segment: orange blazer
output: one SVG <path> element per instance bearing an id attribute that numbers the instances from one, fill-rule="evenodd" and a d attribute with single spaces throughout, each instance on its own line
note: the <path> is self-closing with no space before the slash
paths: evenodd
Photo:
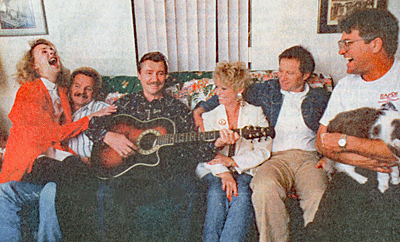
<path id="1" fill-rule="evenodd" d="M 25 173 L 30 173 L 35 159 L 46 151 L 52 146 L 61 150 L 60 142 L 70 138 L 80 133 L 88 128 L 89 118 L 85 117 L 75 122 L 72 122 L 72 112 L 67 93 L 67 89 L 63 88 L 58 89 L 62 105 L 67 122 L 63 125 L 59 125 L 58 117 L 56 116 L 53 104 L 50 96 L 42 80 L 38 79 L 34 81 L 26 83 L 20 87 L 16 95 L 15 101 L 11 111 L 9 117 L 12 122 L 12 126 L 6 146 L 6 150 L 0 175 L 0 183 L 11 181 L 20 181 Z"/>

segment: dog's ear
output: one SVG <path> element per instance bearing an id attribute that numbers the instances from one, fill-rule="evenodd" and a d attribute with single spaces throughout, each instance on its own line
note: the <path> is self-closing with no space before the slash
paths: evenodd
<path id="1" fill-rule="evenodd" d="M 376 124 L 378 125 L 373 126 L 371 132 L 371 138 L 374 139 L 378 139 L 381 135 L 382 128 L 381 124 Z"/>

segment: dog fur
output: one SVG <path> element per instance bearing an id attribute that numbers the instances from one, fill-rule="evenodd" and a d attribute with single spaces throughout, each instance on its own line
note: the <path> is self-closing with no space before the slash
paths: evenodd
<path id="1" fill-rule="evenodd" d="M 396 111 L 385 111 L 372 108 L 361 108 L 340 113 L 327 125 L 327 133 L 340 133 L 361 138 L 380 139 L 387 144 L 392 153 L 398 158 L 400 157 L 400 113 Z M 367 182 L 367 178 L 355 172 L 355 167 L 350 165 L 335 162 L 327 158 L 326 168 L 325 168 L 330 176 L 334 171 L 344 172 L 361 184 Z M 394 166 L 390 174 L 378 172 L 377 176 L 378 182 L 378 188 L 382 193 L 389 188 L 389 179 L 392 184 L 399 184 L 400 182 L 398 166 Z"/>

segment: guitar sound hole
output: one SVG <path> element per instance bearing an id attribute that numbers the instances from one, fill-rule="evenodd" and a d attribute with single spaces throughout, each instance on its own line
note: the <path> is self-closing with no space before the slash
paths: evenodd
<path id="1" fill-rule="evenodd" d="M 149 133 L 145 135 L 141 138 L 139 145 L 143 150 L 148 150 L 152 149 L 156 140 L 157 136 L 151 133 Z"/>

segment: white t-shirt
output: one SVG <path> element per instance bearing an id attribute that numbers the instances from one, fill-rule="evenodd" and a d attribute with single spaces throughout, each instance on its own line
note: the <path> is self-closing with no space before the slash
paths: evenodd
<path id="1" fill-rule="evenodd" d="M 375 81 L 367 82 L 362 79 L 360 75 L 351 74 L 340 80 L 334 89 L 324 114 L 320 121 L 321 124 L 327 126 L 332 119 L 339 113 L 352 110 L 363 107 L 368 107 L 381 109 L 390 109 L 400 111 L 400 98 L 399 94 L 400 90 L 400 61 L 396 60 L 388 72 L 383 76 Z"/>

